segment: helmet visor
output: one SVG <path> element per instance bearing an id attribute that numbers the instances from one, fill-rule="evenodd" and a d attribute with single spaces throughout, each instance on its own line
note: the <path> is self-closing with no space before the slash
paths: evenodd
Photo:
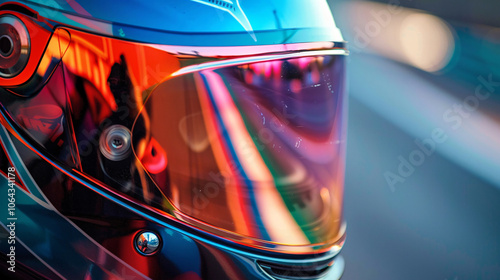
<path id="1" fill-rule="evenodd" d="M 337 241 L 341 232 L 341 218 L 345 147 L 344 55 L 310 55 L 306 53 L 297 57 L 268 59 L 261 61 L 222 66 L 215 63 L 182 71 L 155 87 L 143 107 L 132 129 L 134 152 L 157 186 L 173 205 L 179 218 L 203 228 L 223 234 L 237 235 L 241 238 L 272 244 L 283 244 L 301 247 L 307 252 L 314 245 L 325 245 Z"/>
<path id="2" fill-rule="evenodd" d="M 97 185 L 120 193 L 128 198 L 210 233 L 243 244 L 269 250 L 295 253 L 324 251 L 341 241 L 344 232 L 341 219 L 346 140 L 345 49 L 332 49 L 334 43 L 326 42 L 251 47 L 199 48 L 144 44 L 99 36 L 67 28 L 54 32 L 32 81 L 22 88 L 24 97 L 5 93 L 0 96 L 0 101 L 18 128 L 26 134 L 43 154 L 48 154 L 67 167 L 85 173 Z M 130 145 L 129 152 L 118 158 L 107 150 L 116 144 L 115 148 Z M 114 143 L 108 136 L 112 130 L 126 143 Z M 127 142 L 127 131 L 131 136 L 131 141 Z"/>

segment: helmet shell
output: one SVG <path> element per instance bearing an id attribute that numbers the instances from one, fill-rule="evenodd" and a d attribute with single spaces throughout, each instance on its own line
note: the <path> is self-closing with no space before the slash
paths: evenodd
<path id="1" fill-rule="evenodd" d="M 242 45 L 261 45 L 326 41 L 343 42 L 342 36 L 336 26 L 327 2 L 323 0 L 304 1 L 300 0 L 181 0 L 119 1 L 87 1 L 36 0 L 22 3 L 35 10 L 42 16 L 65 25 L 105 35 L 143 42 L 173 45 L 193 46 Z"/>

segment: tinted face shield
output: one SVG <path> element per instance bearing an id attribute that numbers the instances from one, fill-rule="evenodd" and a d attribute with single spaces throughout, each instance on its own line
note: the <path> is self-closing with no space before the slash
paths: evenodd
<path id="1" fill-rule="evenodd" d="M 85 174 L 101 187 L 110 189 L 142 205 L 161 211 L 168 218 L 174 218 L 202 230 L 242 244 L 268 250 L 291 253 L 302 253 L 328 250 L 342 239 L 344 230 L 341 217 L 345 154 L 346 120 L 346 99 L 344 85 L 345 51 L 329 43 L 254 47 L 252 56 L 239 55 L 237 48 L 227 48 L 229 56 L 220 49 L 175 53 L 167 46 L 149 45 L 102 37 L 66 28 L 54 31 L 40 59 L 41 63 L 25 87 L 13 87 L 0 98 L 4 109 L 20 133 L 26 136 L 44 153 L 67 167 Z M 221 55 L 213 56 L 219 50 Z"/>
<path id="2" fill-rule="evenodd" d="M 334 241 L 340 229 L 341 195 L 344 164 L 343 101 L 343 76 L 344 60 L 342 56 L 318 55 L 242 64 L 214 69 L 209 68 L 172 77 L 155 88 L 146 102 L 132 131 L 134 136 L 143 130 L 141 119 L 149 119 L 150 130 L 158 146 L 162 147 L 168 161 L 162 170 L 144 164 L 158 187 L 178 210 L 181 217 L 193 223 L 202 223 L 258 240 L 293 245 L 306 245 Z M 141 152 L 137 148 L 142 146 L 138 137 L 133 137 L 134 146 L 139 159 Z"/>

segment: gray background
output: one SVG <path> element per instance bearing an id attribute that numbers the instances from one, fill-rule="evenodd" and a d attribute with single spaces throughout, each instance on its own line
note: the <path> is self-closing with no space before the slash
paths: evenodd
<path id="1" fill-rule="evenodd" d="M 414 140 L 430 137 L 430 131 L 426 134 L 411 133 L 414 122 L 405 123 L 395 115 L 389 118 L 385 111 L 398 112 L 394 108 L 410 108 L 420 110 L 424 117 L 427 113 L 424 103 L 433 104 L 432 98 L 416 105 L 411 100 L 419 90 L 425 90 L 430 85 L 440 93 L 459 100 L 473 92 L 477 82 L 473 82 L 476 76 L 492 72 L 482 72 L 486 68 L 492 69 L 490 59 L 494 60 L 500 56 L 496 53 L 489 54 L 487 60 L 475 60 L 468 66 L 459 66 L 439 75 L 428 73 L 365 51 L 352 51 L 349 61 L 350 101 L 347 171 L 345 189 L 345 218 L 347 222 L 347 241 L 342 253 L 346 261 L 346 269 L 343 279 L 500 279 L 500 193 L 498 184 L 475 171 L 482 168 L 495 170 L 496 166 L 481 166 L 487 163 L 479 161 L 471 164 L 475 168 L 469 168 L 453 159 L 467 157 L 468 146 L 456 150 L 457 157 L 449 157 L 438 150 L 430 156 L 402 183 L 396 185 L 394 192 L 383 177 L 386 171 L 396 172 L 399 163 L 398 156 L 407 157 L 416 147 Z M 457 38 L 464 47 L 470 41 L 468 35 L 459 32 L 465 27 L 487 24 L 493 31 L 500 21 L 498 14 L 500 2 L 486 1 L 414 1 L 401 1 L 402 6 L 415 7 L 426 10 L 444 19 L 458 30 Z M 329 1 L 338 24 L 348 40 L 352 38 L 352 27 L 345 24 L 342 6 L 346 1 Z M 497 96 L 493 96 L 479 106 L 478 113 L 487 113 L 495 121 L 500 113 Z M 472 135 L 482 141 L 469 141 L 470 147 L 492 139 L 484 139 L 492 135 Z M 376 107 L 372 101 L 375 97 L 381 99 Z M 466 125 L 474 126 L 475 119 L 471 118 Z M 409 90 L 410 84 L 418 87 Z M 407 95 L 406 99 L 398 98 Z"/>

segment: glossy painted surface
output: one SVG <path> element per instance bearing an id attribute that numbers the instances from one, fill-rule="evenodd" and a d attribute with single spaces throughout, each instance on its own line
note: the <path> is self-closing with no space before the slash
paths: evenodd
<path id="1" fill-rule="evenodd" d="M 244 0 L 234 1 L 212 0 L 126 1 L 73 1 L 52 0 L 48 1 L 21 1 L 26 5 L 40 13 L 40 15 L 61 23 L 66 26 L 70 26 L 105 35 L 143 42 L 188 46 L 213 46 L 260 45 L 323 41 L 343 41 L 342 36 L 336 27 L 326 1 L 320 0 L 305 1 L 297 0 L 264 0 L 252 1 Z"/>
<path id="2" fill-rule="evenodd" d="M 5 150 L 0 159 L 1 167 L 15 166 L 19 175 L 18 194 L 19 239 L 28 262 L 22 264 L 51 278 L 82 279 L 111 279 L 116 276 L 161 279 L 248 279 L 269 277 L 256 262 L 264 261 L 283 267 L 299 267 L 306 269 L 329 265 L 344 243 L 344 228 L 342 217 L 342 203 L 345 143 L 344 47 L 339 45 L 307 39 L 305 44 L 283 45 L 278 49 L 270 45 L 254 47 L 250 62 L 239 61 L 246 49 L 239 47 L 217 54 L 217 48 L 202 47 L 209 54 L 171 52 L 172 45 L 153 45 L 99 36 L 66 27 L 54 27 L 55 22 L 39 18 L 34 20 L 15 12 L 27 22 L 28 30 L 34 34 L 51 34 L 42 53 L 34 52 L 27 64 L 38 64 L 26 82 L 19 78 L 12 84 L 4 83 L 0 91 L 2 109 L 0 139 Z M 100 137 L 114 124 L 132 132 L 132 152 L 120 158 L 103 157 Z M 160 251 L 152 256 L 145 256 L 134 249 L 134 237 L 143 230 L 154 232 L 162 239 Z M 253 142 L 255 159 L 245 154 L 249 151 L 242 144 Z M 244 23 L 245 36 L 259 38 L 259 30 L 250 31 Z M 334 278 L 343 270 L 343 262 L 331 269 Z M 275 139 L 260 142 L 264 130 Z M 216 195 L 210 191 L 215 184 L 219 184 Z M 196 5 L 208 6 L 197 0 Z"/>
<path id="3" fill-rule="evenodd" d="M 265 57 L 265 61 L 220 68 L 212 68 L 170 78 L 168 73 L 178 72 L 182 65 L 210 59 L 180 58 L 147 45 L 100 37 L 65 28 L 70 35 L 64 38 L 53 37 L 59 43 L 51 43 L 42 59 L 49 57 L 62 62 L 52 73 L 42 90 L 27 100 L 6 96 L 2 102 L 15 122 L 52 156 L 126 195 L 170 214 L 195 226 L 241 243 L 269 250 L 296 253 L 328 250 L 343 238 L 344 230 L 341 218 L 345 147 L 344 57 L 331 55 L 311 56 L 306 52 L 295 58 L 279 59 L 279 54 Z M 111 125 L 131 130 L 133 152 L 115 159 L 102 155 L 102 141 Z M 151 63 L 154 59 L 157 63 L 155 70 Z M 66 91 L 58 90 L 65 85 Z"/>

